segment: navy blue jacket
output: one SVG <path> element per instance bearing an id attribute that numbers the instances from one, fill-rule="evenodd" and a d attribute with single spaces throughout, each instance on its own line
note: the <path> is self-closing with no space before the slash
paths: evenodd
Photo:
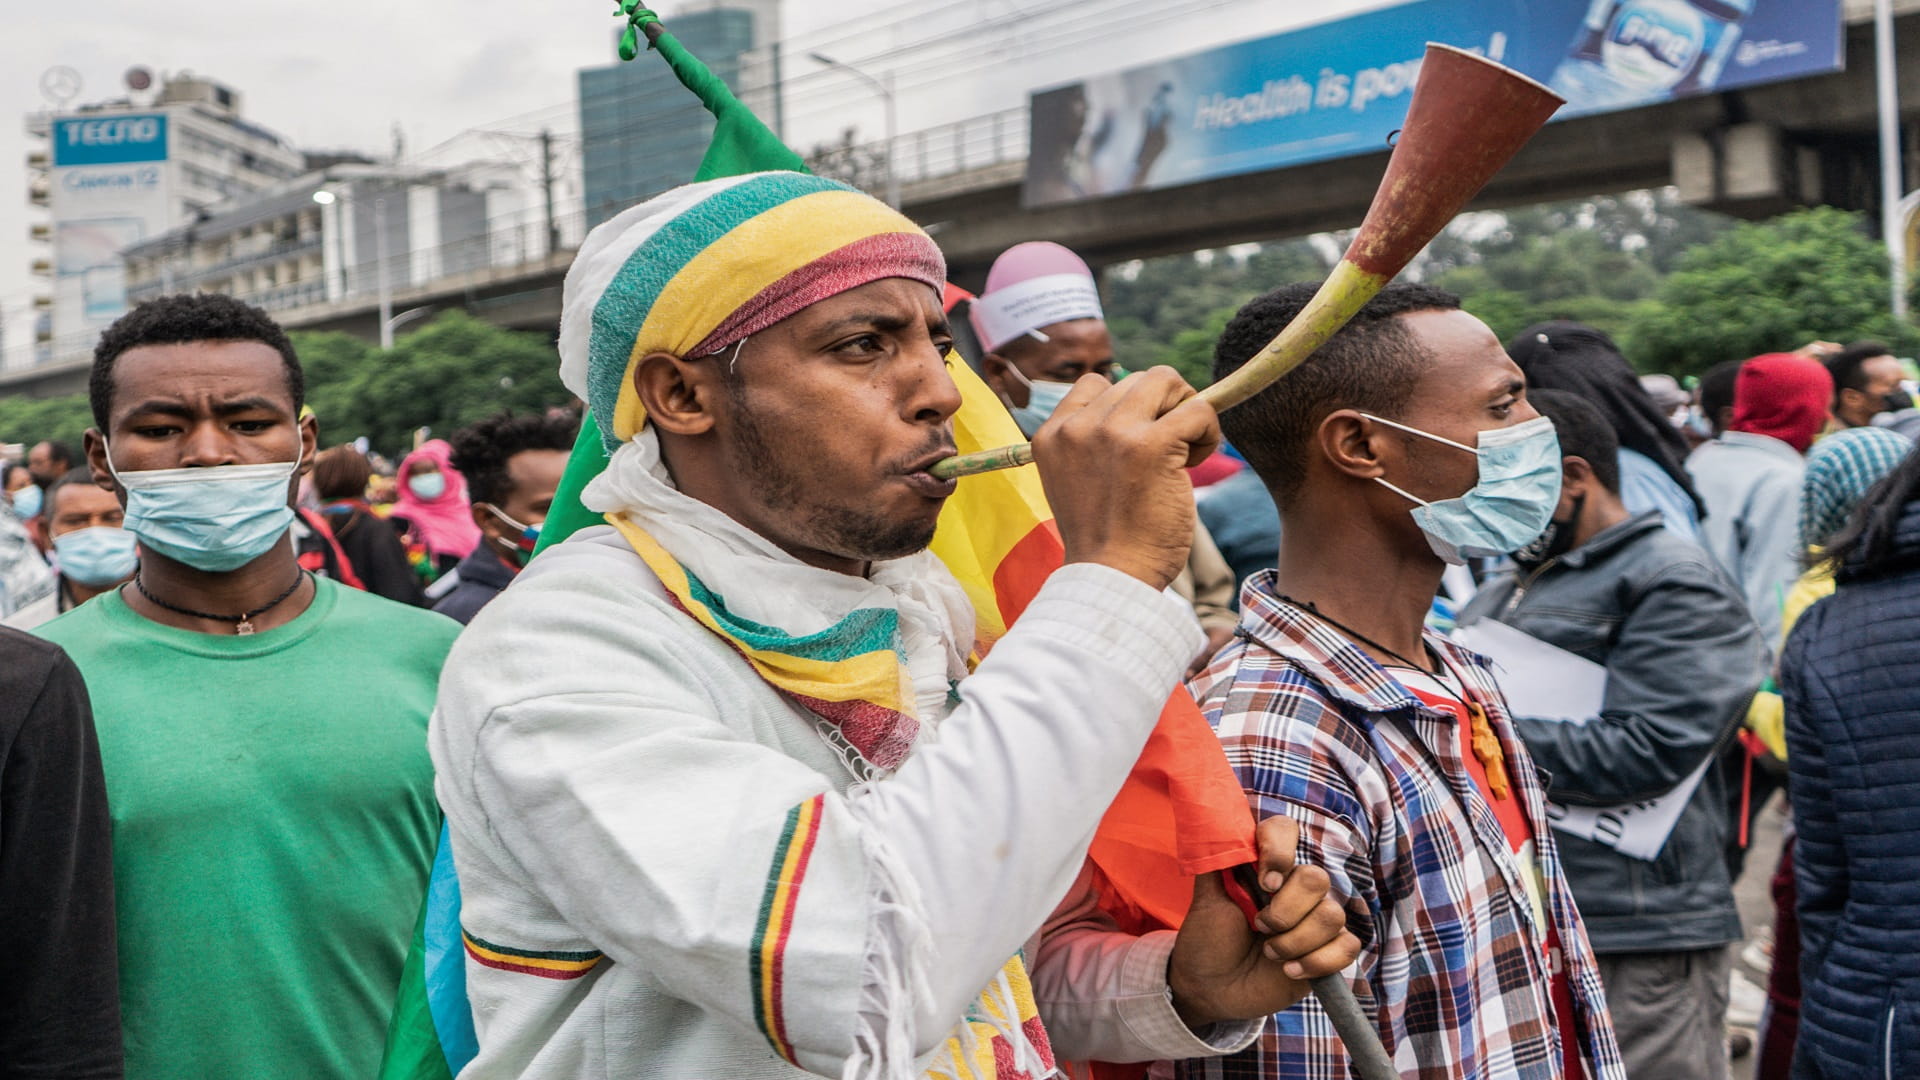
<path id="1" fill-rule="evenodd" d="M 489 547 L 484 537 L 479 545 L 457 564 L 453 572 L 456 577 L 455 585 L 433 604 L 432 610 L 466 624 L 511 582 L 515 574 Z"/>
<path id="2" fill-rule="evenodd" d="M 1844 567 L 1838 592 L 1810 608 L 1796 624 L 1781 661 L 1780 686 L 1785 701 L 1791 799 L 1797 830 L 1795 861 L 1803 951 L 1801 1021 L 1794 1076 L 1857 1080 L 1920 1078 L 1920 502 L 1907 507 L 1896 540 L 1914 568 L 1879 578 L 1849 581 Z"/>

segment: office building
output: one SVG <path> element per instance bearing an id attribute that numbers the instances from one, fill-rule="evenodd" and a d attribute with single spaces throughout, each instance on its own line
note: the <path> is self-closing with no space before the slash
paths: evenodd
<path id="1" fill-rule="evenodd" d="M 125 248 L 126 292 L 131 303 L 175 291 L 225 292 L 274 313 L 377 295 L 383 287 L 391 293 L 463 273 L 522 261 L 544 242 L 544 228 L 526 212 L 533 197 L 511 167 L 476 165 L 450 171 L 358 162 L 337 164 L 208 208 L 187 224 Z"/>
<path id="2" fill-rule="evenodd" d="M 44 323 L 28 364 L 78 363 L 87 359 L 98 332 L 126 310 L 128 299 L 122 251 L 193 219 L 213 205 L 279 184 L 304 172 L 304 157 L 284 138 L 243 118 L 240 93 L 211 79 L 184 75 L 163 80 L 156 92 L 28 117 L 27 132 L 45 141 L 29 152 L 29 200 L 49 210 L 50 222 L 41 230 L 52 251 L 35 259 L 34 268 L 51 279 Z"/>

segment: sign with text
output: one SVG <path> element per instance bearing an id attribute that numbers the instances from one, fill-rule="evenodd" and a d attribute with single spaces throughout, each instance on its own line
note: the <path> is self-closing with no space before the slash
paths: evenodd
<path id="1" fill-rule="evenodd" d="M 1036 206 L 1145 190 L 1383 150 L 1404 118 L 1427 41 L 1473 50 L 1547 84 L 1569 101 L 1555 119 L 1655 104 L 1676 98 L 1840 70 L 1845 60 L 1841 0 L 1416 0 L 1403 5 L 1036 92 L 1031 96 L 1030 152 L 1022 202 Z"/>
<path id="2" fill-rule="evenodd" d="M 168 157 L 168 117 L 164 114 L 117 114 L 96 117 L 80 116 L 55 121 L 52 133 L 54 167 L 136 163 L 166 161 Z"/>
<path id="3" fill-rule="evenodd" d="M 52 127 L 54 166 L 50 173 L 53 226 L 53 331 L 60 348 L 71 352 L 127 310 L 123 249 L 165 230 L 170 219 L 170 173 L 167 114 L 80 115 L 56 119 Z"/>

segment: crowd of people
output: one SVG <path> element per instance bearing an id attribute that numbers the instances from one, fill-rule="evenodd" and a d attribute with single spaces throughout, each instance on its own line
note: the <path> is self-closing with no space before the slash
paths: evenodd
<path id="1" fill-rule="evenodd" d="M 423 1078 L 391 1048 L 415 1015 L 396 1009 L 431 878 L 456 878 L 466 1049 L 436 1066 L 464 1077 L 1336 1077 L 1358 1057 L 1310 981 L 1338 975 L 1406 1079 L 1726 1080 L 1742 921 L 1733 895 L 1759 806 L 1780 790 L 1793 825 L 1778 867 L 1757 1075 L 1768 1080 L 1920 1076 L 1920 464 L 1912 373 L 1880 343 L 1802 343 L 1708 372 L 1694 387 L 1643 376 L 1600 329 L 1550 321 L 1503 342 L 1444 290 L 1392 283 L 1284 381 L 1217 417 L 1172 370 L 1122 371 L 1087 263 L 1055 243 L 1020 243 L 995 262 L 980 296 L 956 299 L 934 240 L 884 204 L 827 179 L 764 172 L 670 190 L 594 229 L 567 277 L 558 352 L 572 401 L 543 414 L 496 414 L 388 460 L 353 442 L 324 446 L 293 344 L 267 314 L 219 294 L 166 295 L 122 316 L 96 346 L 85 445 L 32 444 L 0 484 L 0 1078 Z M 1251 812 L 1251 880 L 1200 874 L 1185 919 L 1157 929 L 1115 909 L 1121 888 L 1089 849 L 1173 696 L 1204 716 Z M 1060 560 L 1015 619 L 930 550 L 958 484 L 930 471 L 981 414 L 1031 437 Z M 1215 343 L 1215 377 L 1234 372 L 1303 312 L 1317 285 L 1298 282 L 1248 301 Z"/>

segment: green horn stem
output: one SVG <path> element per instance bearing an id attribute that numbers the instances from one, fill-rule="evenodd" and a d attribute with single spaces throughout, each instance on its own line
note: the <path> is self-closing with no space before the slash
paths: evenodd
<path id="1" fill-rule="evenodd" d="M 1283 378 L 1341 329 L 1391 279 L 1363 270 L 1349 260 L 1340 262 L 1303 311 L 1257 354 L 1233 373 L 1197 395 L 1219 411 L 1238 405 Z M 933 465 L 929 471 L 938 479 L 954 479 L 1030 464 L 1033 460 L 1032 443 L 1021 443 L 948 458 Z"/>

